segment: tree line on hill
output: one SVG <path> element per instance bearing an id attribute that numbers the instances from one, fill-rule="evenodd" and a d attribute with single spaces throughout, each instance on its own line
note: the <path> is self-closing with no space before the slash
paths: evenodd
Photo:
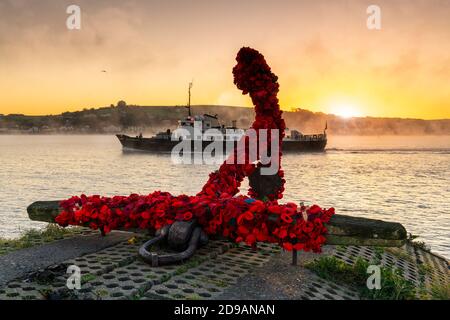
<path id="1" fill-rule="evenodd" d="M 59 115 L 31 116 L 17 114 L 5 115 L 0 115 L 0 133 L 31 133 L 40 134 L 63 133 L 71 134 L 79 133 L 94 134 L 139 133 L 150 134 L 175 128 L 179 120 L 187 116 L 188 112 L 185 106 L 141 106 L 127 105 L 124 101 L 120 101 L 116 106 L 112 105 L 108 107 L 71 112 L 65 112 Z M 336 115 L 312 112 L 304 109 L 296 109 L 291 111 L 284 111 L 284 118 L 288 128 L 297 130 L 305 134 L 322 132 L 327 124 L 329 134 L 336 135 L 450 135 L 450 119 L 432 120 L 365 117 L 361 117 L 345 119 Z M 192 107 L 192 114 L 205 114 L 218 115 L 220 122 L 225 125 L 230 125 L 233 120 L 237 120 L 237 127 L 248 128 L 254 119 L 254 112 L 252 108 L 201 105 Z"/>

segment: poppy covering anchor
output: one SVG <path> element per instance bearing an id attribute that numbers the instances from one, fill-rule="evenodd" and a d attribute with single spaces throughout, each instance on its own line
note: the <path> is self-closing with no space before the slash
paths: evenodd
<path id="1" fill-rule="evenodd" d="M 208 237 L 206 234 L 198 224 L 196 220 L 189 221 L 177 221 L 170 225 L 166 225 L 157 231 L 154 238 L 151 239 L 142 245 L 139 249 L 139 256 L 153 267 L 171 264 L 178 262 L 182 262 L 190 258 L 195 253 L 196 249 L 208 243 Z M 171 249 L 177 251 L 174 253 L 161 254 L 155 251 L 148 250 L 159 244 L 166 244 Z"/>

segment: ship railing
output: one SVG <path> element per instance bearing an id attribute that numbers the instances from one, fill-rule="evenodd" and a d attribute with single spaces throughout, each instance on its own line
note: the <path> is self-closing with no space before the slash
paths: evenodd
<path id="1" fill-rule="evenodd" d="M 325 139 L 325 135 L 323 134 L 314 134 L 310 135 L 301 135 L 297 137 L 296 136 L 296 140 L 303 141 L 321 141 Z"/>

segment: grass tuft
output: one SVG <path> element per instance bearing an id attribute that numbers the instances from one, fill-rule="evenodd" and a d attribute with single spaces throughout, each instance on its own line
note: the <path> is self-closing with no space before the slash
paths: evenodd
<path id="1" fill-rule="evenodd" d="M 436 284 L 431 287 L 431 298 L 434 300 L 450 300 L 450 286 L 446 285 Z"/>
<path id="2" fill-rule="evenodd" d="M 327 280 L 340 284 L 349 285 L 356 288 L 359 291 L 361 298 L 375 300 L 408 300 L 415 299 L 416 290 L 414 285 L 409 281 L 404 278 L 399 270 L 380 266 L 381 276 L 381 289 L 377 290 L 375 289 L 371 290 L 367 288 L 366 282 L 369 275 L 367 272 L 370 263 L 362 258 L 358 258 L 354 265 L 350 265 L 335 257 L 324 256 L 306 264 L 306 267 L 314 272 L 319 276 Z"/>
<path id="3" fill-rule="evenodd" d="M 89 273 L 86 274 L 81 276 L 81 280 L 80 278 L 82 284 L 84 284 L 97 278 L 97 276 Z"/>
<path id="4" fill-rule="evenodd" d="M 10 239 L 0 238 L 0 255 L 8 253 L 13 251 L 31 247 L 37 245 L 54 241 L 59 240 L 64 238 L 64 236 L 79 233 L 79 228 L 63 228 L 55 224 L 49 224 L 42 230 L 37 230 L 33 229 L 25 231 L 19 238 L 15 239 Z"/>

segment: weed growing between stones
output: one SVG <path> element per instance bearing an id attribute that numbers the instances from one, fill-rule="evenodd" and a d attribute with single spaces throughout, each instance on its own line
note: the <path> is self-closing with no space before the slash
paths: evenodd
<path id="1" fill-rule="evenodd" d="M 435 300 L 450 300 L 450 286 L 446 285 L 438 284 L 436 284 L 431 287 L 431 298 Z"/>
<path id="2" fill-rule="evenodd" d="M 81 278 L 81 283 L 84 284 L 97 278 L 95 275 L 88 273 L 89 274 L 82 275 Z"/>
<path id="3" fill-rule="evenodd" d="M 404 279 L 400 270 L 381 266 L 381 289 L 368 290 L 366 283 L 368 277 L 367 268 L 372 264 L 362 258 L 358 258 L 353 265 L 348 264 L 335 257 L 331 257 L 325 256 L 308 263 L 305 266 L 314 272 L 320 277 L 338 284 L 350 285 L 356 288 L 363 299 L 382 300 L 410 300 L 416 298 L 416 290 L 414 285 L 409 281 Z"/>
<path id="4" fill-rule="evenodd" d="M 409 233 L 407 240 L 407 242 L 417 249 L 422 249 L 422 250 L 427 252 L 431 252 L 431 248 L 423 241 L 416 241 L 415 239 L 419 237 L 419 236 Z"/>
<path id="5" fill-rule="evenodd" d="M 186 262 L 178 267 L 175 271 L 174 275 L 179 275 L 184 273 L 188 271 L 189 269 L 197 267 L 199 265 L 207 259 L 205 258 L 198 258 L 194 256 Z"/>
<path id="6" fill-rule="evenodd" d="M 25 231 L 19 238 L 15 239 L 10 239 L 0 238 L 0 255 L 8 253 L 13 251 L 31 247 L 42 244 L 62 239 L 67 236 L 77 234 L 81 232 L 81 228 L 77 227 L 67 228 L 65 229 L 55 224 L 49 224 L 42 230 L 37 230 L 33 229 Z"/>

